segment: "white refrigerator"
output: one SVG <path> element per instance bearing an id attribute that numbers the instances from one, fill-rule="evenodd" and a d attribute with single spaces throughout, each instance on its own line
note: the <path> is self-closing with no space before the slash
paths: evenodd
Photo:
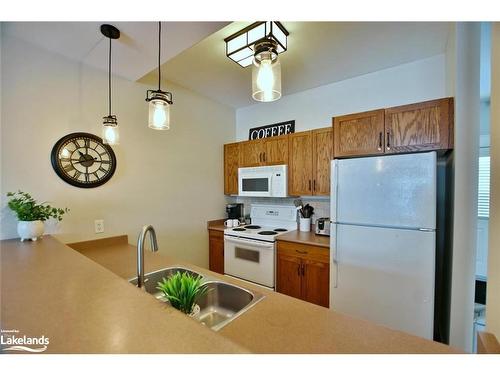
<path id="1" fill-rule="evenodd" d="M 337 160 L 332 161 L 331 212 L 331 238 L 330 307 L 337 311 L 433 340 L 436 227 L 436 207 L 437 161 L 435 152 L 424 153 Z"/>

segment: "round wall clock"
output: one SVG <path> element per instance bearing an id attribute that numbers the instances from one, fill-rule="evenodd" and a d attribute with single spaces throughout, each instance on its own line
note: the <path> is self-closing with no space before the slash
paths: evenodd
<path id="1" fill-rule="evenodd" d="M 107 182 L 114 174 L 116 167 L 116 158 L 112 148 L 108 145 L 103 143 L 102 139 L 97 136 L 87 133 L 79 132 L 69 134 L 58 140 L 52 149 L 51 156 L 52 165 L 57 175 L 66 182 L 74 186 L 84 188 L 91 188 L 99 186 Z"/>

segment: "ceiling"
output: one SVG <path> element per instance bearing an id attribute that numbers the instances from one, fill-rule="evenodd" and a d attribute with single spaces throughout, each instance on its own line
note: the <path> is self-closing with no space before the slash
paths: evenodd
<path id="1" fill-rule="evenodd" d="M 107 70 L 107 61 L 109 40 L 101 34 L 99 26 L 103 23 L 111 23 L 121 31 L 121 37 L 112 44 L 113 74 L 135 81 L 157 67 L 158 22 L 3 22 L 2 27 L 3 33 L 23 40 L 66 57 L 103 70 Z M 162 22 L 162 62 L 165 62 L 230 23 L 227 22 Z"/>
<path id="2" fill-rule="evenodd" d="M 405 63 L 444 53 L 450 28 L 449 23 L 426 22 L 391 23 L 387 22 L 282 22 L 290 33 L 288 40 L 288 51 L 280 55 L 282 72 L 282 86 L 284 95 L 290 94 Z M 169 80 L 194 91 L 236 108 L 256 104 L 251 97 L 251 67 L 242 68 L 225 56 L 225 46 L 224 39 L 252 22 L 234 22 L 219 30 L 191 48 L 185 50 L 162 65 L 162 74 Z M 150 85 L 155 82 L 157 72 L 153 71 L 139 80 Z"/>
<path id="3" fill-rule="evenodd" d="M 445 51 L 450 27 L 449 23 L 423 22 L 392 23 L 388 22 L 282 22 L 290 33 L 288 40 L 288 51 L 280 55 L 282 74 L 283 96 L 297 92 L 439 54 Z M 251 96 L 251 67 L 243 68 L 226 57 L 224 39 L 252 22 L 162 22 L 162 73 L 166 79 L 232 107 L 237 108 L 255 104 Z M 107 70 L 108 40 L 100 32 L 99 28 L 102 22 L 5 22 L 1 32 L 21 39 L 40 47 L 102 70 Z M 110 22 L 121 30 L 121 37 L 113 43 L 113 73 L 130 80 L 155 85 L 157 81 L 157 22 Z"/>

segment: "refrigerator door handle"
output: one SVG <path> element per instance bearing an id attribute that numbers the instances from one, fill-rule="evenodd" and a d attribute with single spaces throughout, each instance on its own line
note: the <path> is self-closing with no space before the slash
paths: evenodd
<path id="1" fill-rule="evenodd" d="M 333 284 L 333 288 L 337 288 L 338 286 L 338 269 L 337 250 L 338 243 L 337 239 L 337 235 L 336 226 L 333 234 L 332 232 L 331 235 L 335 235 L 334 240 L 335 243 L 334 248 L 332 252 L 332 263 L 334 267 L 334 271 Z"/>

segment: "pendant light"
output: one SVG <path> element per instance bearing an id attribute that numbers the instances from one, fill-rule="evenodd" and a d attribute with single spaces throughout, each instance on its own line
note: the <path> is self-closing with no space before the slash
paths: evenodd
<path id="1" fill-rule="evenodd" d="M 253 99 L 261 102 L 270 102 L 280 99 L 282 95 L 281 82 L 281 67 L 278 55 L 287 51 L 289 33 L 281 23 L 277 21 L 259 21 L 253 23 L 224 39 L 226 46 L 226 56 L 243 68 L 252 65 L 252 95 Z"/>
<path id="2" fill-rule="evenodd" d="M 149 102 L 149 109 L 148 124 L 149 128 L 159 130 L 168 130 L 170 127 L 170 107 L 173 103 L 172 93 L 163 91 L 161 89 L 161 21 L 158 24 L 158 90 L 147 90 L 146 101 Z"/>
<path id="3" fill-rule="evenodd" d="M 271 39 L 266 39 L 255 44 L 255 51 L 252 69 L 252 96 L 256 101 L 267 102 L 271 102 L 281 98 L 281 68 L 277 51 L 277 43 Z"/>
<path id="4" fill-rule="evenodd" d="M 111 98 L 111 53 L 112 39 L 118 39 L 120 36 L 120 32 L 117 28 L 112 25 L 107 24 L 103 24 L 100 29 L 102 34 L 109 39 L 109 46 L 108 69 L 108 104 L 109 108 L 108 115 L 103 118 L 103 122 L 102 137 L 103 143 L 111 145 L 119 145 L 119 130 L 116 116 L 112 115 L 111 106 L 112 101 Z"/>

